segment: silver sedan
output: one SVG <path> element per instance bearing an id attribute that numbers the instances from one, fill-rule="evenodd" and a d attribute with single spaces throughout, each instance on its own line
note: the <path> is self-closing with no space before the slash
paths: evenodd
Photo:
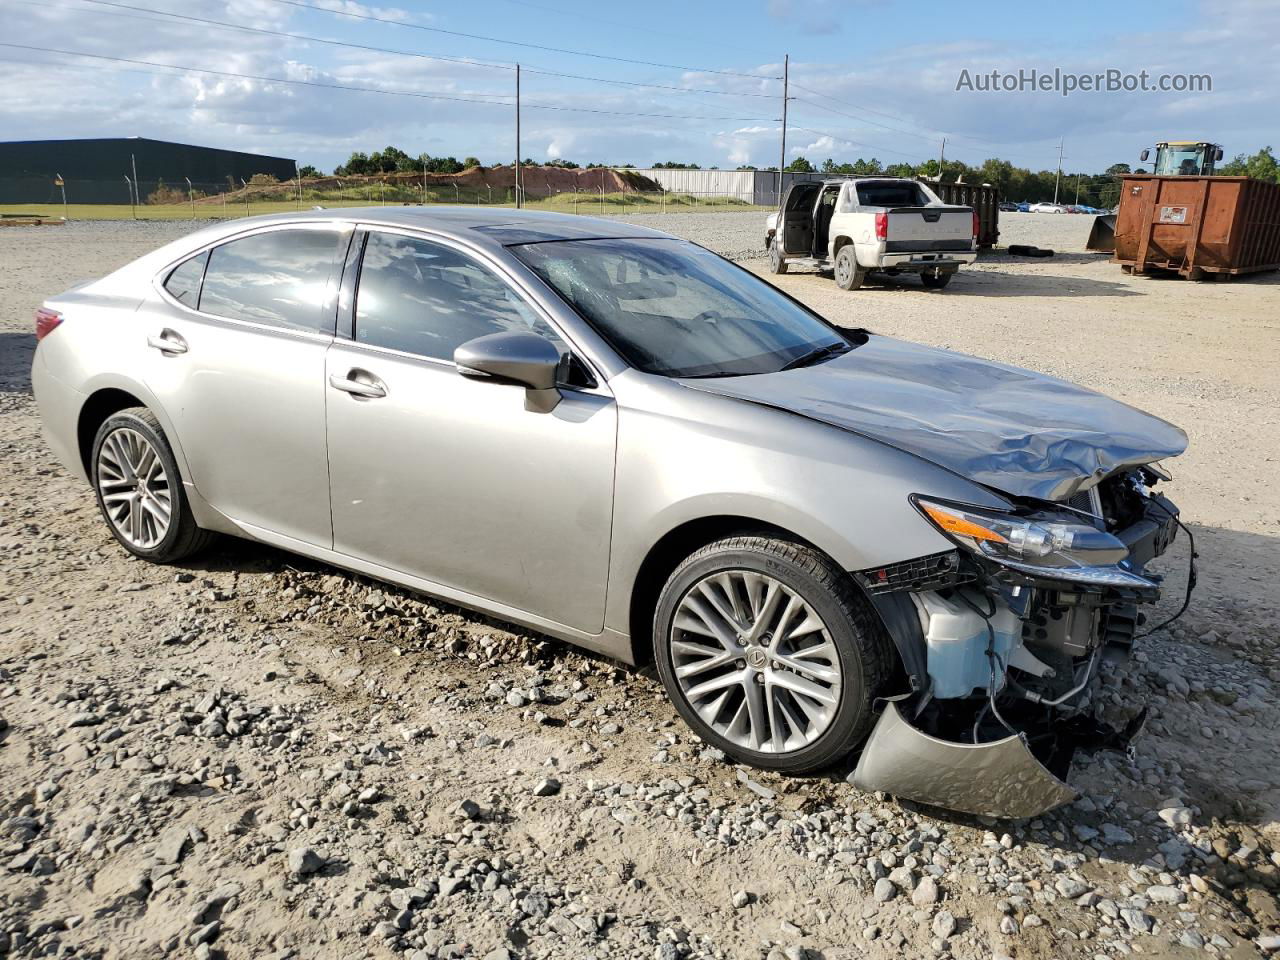
<path id="1" fill-rule="evenodd" d="M 1128 731 L 1091 728 L 1089 689 L 1105 656 L 1133 642 L 1138 606 L 1159 595 L 1145 565 L 1168 546 L 1179 523 L 1175 506 L 1152 489 L 1164 475 L 1156 461 L 1182 453 L 1186 436 L 1164 421 L 1051 377 L 832 325 L 763 280 L 692 243 L 620 222 L 502 210 L 377 208 L 255 218 L 213 225 L 48 301 L 38 313 L 33 381 L 49 443 L 69 469 L 91 484 L 109 532 L 130 554 L 159 563 L 181 562 L 219 534 L 247 537 L 494 615 L 631 663 L 654 662 L 677 710 L 699 736 L 739 761 L 784 771 L 810 771 L 840 762 L 864 744 L 852 782 L 943 805 L 990 814 L 1027 815 L 1072 798 L 1063 780 L 1075 745 L 1119 744 Z"/>

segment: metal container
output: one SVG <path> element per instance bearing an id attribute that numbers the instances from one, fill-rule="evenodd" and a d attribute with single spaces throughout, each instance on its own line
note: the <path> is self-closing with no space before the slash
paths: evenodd
<path id="1" fill-rule="evenodd" d="M 1210 176 L 1206 177 L 1125 175 L 1115 229 L 1115 259 L 1127 271 L 1140 274 L 1155 270 L 1174 271 L 1193 280 L 1209 275 L 1225 279 L 1235 274 L 1280 269 L 1280 184 L 1244 177 Z"/>
<path id="2" fill-rule="evenodd" d="M 939 183 L 934 179 L 919 178 L 921 182 L 930 187 L 945 203 L 972 207 L 979 214 L 979 226 L 978 247 L 983 248 L 991 248 L 997 243 L 999 235 L 999 191 L 997 187 L 985 184 L 970 184 L 959 182 L 947 182 Z"/>

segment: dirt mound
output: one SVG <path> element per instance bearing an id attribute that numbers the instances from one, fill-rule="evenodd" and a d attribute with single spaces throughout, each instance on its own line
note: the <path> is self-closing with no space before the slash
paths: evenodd
<path id="1" fill-rule="evenodd" d="M 358 190 L 377 184 L 392 188 L 453 187 L 469 191 L 510 190 L 514 185 L 515 165 L 499 165 L 491 167 L 473 167 L 456 174 L 428 173 L 404 171 L 367 176 L 331 176 L 303 179 L 300 184 L 305 196 L 325 191 Z M 662 189 L 657 182 L 633 171 L 606 168 L 574 169 L 546 166 L 524 166 L 523 171 L 524 191 L 531 198 L 572 192 L 613 194 L 641 192 L 658 192 Z M 278 197 L 284 199 L 294 196 L 298 188 L 298 181 L 287 181 L 276 184 L 252 184 L 228 193 L 197 199 L 196 204 L 251 201 Z M 184 196 L 180 202 L 189 202 Z"/>

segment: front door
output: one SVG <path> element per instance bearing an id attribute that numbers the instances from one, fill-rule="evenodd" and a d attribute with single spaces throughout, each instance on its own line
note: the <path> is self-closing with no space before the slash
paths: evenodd
<path id="1" fill-rule="evenodd" d="M 190 482 L 207 502 L 234 521 L 327 548 L 332 544 L 326 459 L 324 361 L 333 336 L 334 296 L 342 249 L 352 233 L 329 223 L 255 232 L 220 244 L 177 266 L 163 281 L 164 294 L 148 300 L 139 310 L 137 332 L 144 380 L 170 419 L 186 459 Z"/>
<path id="2" fill-rule="evenodd" d="M 335 550 L 591 634 L 602 630 L 612 511 L 616 408 L 603 390 L 565 388 L 554 410 L 530 403 L 524 386 L 462 377 L 452 363 L 453 350 L 468 339 L 505 330 L 527 330 L 558 340 L 545 317 L 492 268 L 447 243 L 405 233 L 374 231 L 367 236 L 355 299 L 353 339 L 335 341 L 327 356 L 329 469 Z"/>
<path id="3" fill-rule="evenodd" d="M 814 238 L 814 211 L 818 193 L 822 187 L 821 182 L 803 182 L 794 184 L 788 189 L 782 204 L 782 225 L 781 232 L 783 249 L 786 254 L 807 257 L 812 255 Z"/>

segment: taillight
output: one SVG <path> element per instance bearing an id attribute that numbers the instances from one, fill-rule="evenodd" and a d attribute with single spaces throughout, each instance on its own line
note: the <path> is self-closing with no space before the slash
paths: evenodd
<path id="1" fill-rule="evenodd" d="M 875 213 L 875 235 L 877 240 L 887 240 L 888 224 L 888 214 L 885 212 Z"/>
<path id="2" fill-rule="evenodd" d="M 63 317 L 60 312 L 42 307 L 36 310 L 35 317 L 35 330 L 37 342 L 49 334 L 62 323 Z"/>
<path id="3" fill-rule="evenodd" d="M 973 237 L 976 241 L 980 234 L 980 219 L 977 211 L 972 211 L 972 233 Z"/>

